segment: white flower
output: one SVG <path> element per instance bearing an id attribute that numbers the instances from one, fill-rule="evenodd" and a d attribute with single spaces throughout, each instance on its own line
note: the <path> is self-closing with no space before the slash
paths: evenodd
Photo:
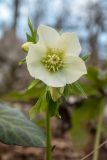
<path id="1" fill-rule="evenodd" d="M 57 31 L 52 28 L 48 26 L 42 25 L 40 25 L 37 30 L 38 36 L 38 43 L 29 45 L 29 49 L 28 54 L 26 58 L 27 65 L 30 75 L 36 79 L 38 79 L 42 81 L 49 86 L 54 87 L 62 87 L 66 85 L 66 84 L 70 84 L 76 81 L 83 75 L 87 73 L 86 67 L 84 62 L 79 56 L 79 55 L 81 51 L 81 47 L 78 38 L 75 33 L 69 33 L 71 32 L 64 33 L 60 35 Z"/>

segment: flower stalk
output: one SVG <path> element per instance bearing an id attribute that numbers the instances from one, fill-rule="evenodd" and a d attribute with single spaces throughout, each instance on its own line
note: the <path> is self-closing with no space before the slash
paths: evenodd
<path id="1" fill-rule="evenodd" d="M 51 139 L 51 130 L 50 123 L 50 119 L 49 106 L 47 106 L 47 110 L 46 119 L 46 133 L 47 131 L 46 136 L 46 148 L 47 146 L 46 151 L 46 160 L 52 160 L 52 152 Z"/>
<path id="2" fill-rule="evenodd" d="M 97 126 L 96 137 L 94 147 L 94 151 L 95 151 L 93 155 L 93 160 L 98 160 L 99 154 L 99 149 L 98 148 L 100 143 L 101 133 L 102 125 L 103 119 L 103 115 L 104 107 L 103 109 L 104 105 L 104 104 L 101 103 L 101 104 L 100 108 L 101 106 L 100 113 L 100 114 L 98 118 L 98 122 Z M 103 101 L 103 103 L 104 103 L 104 102 Z"/>

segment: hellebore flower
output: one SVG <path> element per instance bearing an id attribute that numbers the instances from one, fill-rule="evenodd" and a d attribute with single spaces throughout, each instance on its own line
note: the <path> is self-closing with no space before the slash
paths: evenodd
<path id="1" fill-rule="evenodd" d="M 42 25 L 40 25 L 37 30 L 38 38 L 38 42 L 35 44 L 30 44 L 29 47 L 28 54 L 26 58 L 27 65 L 30 75 L 36 79 L 38 79 L 42 81 L 47 85 L 51 87 L 63 87 L 67 84 L 70 84 L 76 81 L 83 75 L 87 73 L 86 67 L 84 61 L 79 57 L 80 51 L 81 53 L 81 48 L 77 35 L 74 33 L 67 32 L 60 35 L 56 30 L 48 26 Z"/>

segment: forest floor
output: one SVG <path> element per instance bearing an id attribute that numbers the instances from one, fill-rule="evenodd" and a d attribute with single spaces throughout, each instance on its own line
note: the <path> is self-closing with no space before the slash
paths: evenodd
<path id="1" fill-rule="evenodd" d="M 80 152 L 75 151 L 71 140 L 71 138 L 69 130 L 63 131 L 62 132 L 61 125 L 65 125 L 60 120 L 56 118 L 52 118 L 51 124 L 52 130 L 52 146 L 55 146 L 52 152 L 53 158 L 53 160 L 80 160 L 86 155 L 91 152 L 93 148 L 93 144 L 94 140 L 88 145 L 84 152 L 80 151 Z M 43 148 L 25 147 L 20 146 L 16 146 L 8 145 L 0 143 L 0 160 L 44 160 L 45 154 L 45 149 Z M 99 151 L 101 151 L 100 154 L 101 158 L 98 160 L 107 160 L 107 145 L 106 145 Z M 90 156 L 87 160 L 91 160 L 93 158 Z M 25 112 L 27 112 L 26 110 Z"/>
<path id="2" fill-rule="evenodd" d="M 40 148 L 25 147 L 15 146 L 11 146 L 3 144 L 0 144 L 0 160 L 44 160 L 45 154 L 45 150 Z M 57 145 L 56 146 L 56 147 L 53 152 L 53 160 L 80 160 L 80 159 L 82 156 L 82 154 L 79 154 L 73 151 L 72 148 L 72 147 L 68 139 L 66 137 L 65 139 L 57 138 L 58 139 L 53 139 L 53 144 Z"/>
<path id="3" fill-rule="evenodd" d="M 29 147 L 13 146 L 8 145 L 0 143 L 0 160 L 44 160 L 45 153 L 45 149 Z M 56 146 L 55 147 L 53 151 L 53 160 L 79 160 L 84 156 L 81 152 L 80 154 L 76 152 L 74 152 L 71 142 L 70 138 L 69 137 L 67 133 L 66 135 L 60 138 L 59 137 L 57 138 L 58 137 L 53 137 L 52 144 Z"/>

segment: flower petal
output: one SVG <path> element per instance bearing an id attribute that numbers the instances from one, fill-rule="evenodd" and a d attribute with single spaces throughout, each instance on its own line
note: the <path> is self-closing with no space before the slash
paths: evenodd
<path id="1" fill-rule="evenodd" d="M 69 56 L 70 57 L 66 57 L 65 60 L 63 72 L 64 72 L 66 79 L 66 83 L 69 84 L 70 84 L 76 81 L 83 75 L 87 73 L 86 67 L 84 62 L 81 58 L 77 57 Z"/>
<path id="2" fill-rule="evenodd" d="M 36 79 L 38 79 L 42 81 L 49 86 L 54 87 L 62 87 L 66 85 L 66 80 L 64 76 L 61 72 L 51 73 L 41 64 L 43 63 L 38 63 L 40 62 L 33 64 L 28 64 L 28 69 L 31 75 L 34 75 L 32 76 Z"/>
<path id="3" fill-rule="evenodd" d="M 66 32 L 68 33 L 63 33 L 58 41 L 57 45 L 57 49 L 58 48 L 65 51 L 65 53 L 71 56 L 79 56 L 79 55 L 81 51 L 81 47 L 79 41 L 79 40 L 76 34 L 74 33 Z"/>
<path id="4" fill-rule="evenodd" d="M 43 57 L 46 52 L 46 48 L 42 45 L 41 46 L 38 42 L 37 44 L 31 44 L 29 47 L 29 49 L 27 57 L 26 56 L 27 63 L 31 63 L 37 61 L 42 57 Z"/>
<path id="5" fill-rule="evenodd" d="M 56 44 L 56 43 L 60 37 L 59 33 L 54 29 L 48 26 L 42 25 L 40 25 L 37 30 L 37 32 L 39 36 L 39 42 L 50 48 L 54 48 Z"/>
<path id="6" fill-rule="evenodd" d="M 35 68 L 31 66 L 35 66 L 36 63 L 38 63 L 38 60 L 39 62 L 44 55 L 46 51 L 46 48 L 38 43 L 36 44 L 31 44 L 29 47 L 29 51 L 27 56 L 26 57 L 27 66 L 29 71 L 32 77 L 33 76 L 34 78 L 35 72 Z M 32 67 L 29 67 L 30 66 Z"/>

